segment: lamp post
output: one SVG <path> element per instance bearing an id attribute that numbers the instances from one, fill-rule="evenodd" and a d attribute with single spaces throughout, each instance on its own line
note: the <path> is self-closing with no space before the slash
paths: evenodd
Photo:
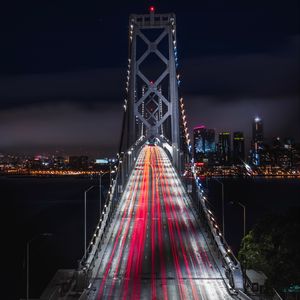
<path id="1" fill-rule="evenodd" d="M 29 271 L 30 255 L 29 250 L 30 252 L 30 244 L 39 237 L 42 236 L 52 236 L 52 233 L 41 233 L 37 235 L 36 235 L 28 241 L 27 240 L 26 247 L 26 299 L 28 300 L 29 298 L 29 282 L 30 284 L 29 277 Z"/>
<path id="2" fill-rule="evenodd" d="M 102 176 L 104 176 L 104 175 L 109 173 L 110 175 L 110 180 L 109 185 L 111 185 L 111 181 L 112 179 L 111 174 L 115 173 L 115 171 L 113 170 L 111 170 L 111 164 L 110 166 L 110 171 L 106 172 L 100 172 L 99 179 L 99 184 L 100 200 L 100 215 L 101 217 L 102 209 Z"/>
<path id="3" fill-rule="evenodd" d="M 111 165 L 111 161 L 109 164 L 109 175 L 110 173 L 109 184 L 111 185 L 112 178 L 111 173 L 112 175 Z"/>
<path id="4" fill-rule="evenodd" d="M 236 204 L 243 208 L 243 238 L 245 237 L 246 233 L 246 206 L 241 203 L 237 201 L 238 202 L 232 201 L 230 201 L 230 204 Z M 243 277 L 243 281 L 244 289 L 246 286 L 246 267 L 244 266 L 242 266 Z M 245 249 L 245 241 L 243 244 L 243 249 Z"/>
<path id="5" fill-rule="evenodd" d="M 84 192 L 84 259 L 86 259 L 86 203 L 87 193 L 96 186 L 94 185 L 92 186 L 91 186 L 86 190 Z"/>
<path id="6" fill-rule="evenodd" d="M 211 178 L 217 181 L 217 182 L 221 184 L 222 188 L 222 233 L 225 240 L 225 220 L 224 205 L 224 183 L 219 180 L 220 179 L 214 178 L 213 177 Z"/>
<path id="7" fill-rule="evenodd" d="M 129 175 L 129 171 L 131 163 L 131 157 L 132 151 L 130 150 L 127 152 L 128 156 L 127 171 L 127 177 Z"/>
<path id="8" fill-rule="evenodd" d="M 110 173 L 108 172 L 100 172 L 99 179 L 99 190 L 100 194 L 99 199 L 100 197 L 100 215 L 101 217 L 102 207 L 102 176 L 105 176 L 103 175 Z"/>

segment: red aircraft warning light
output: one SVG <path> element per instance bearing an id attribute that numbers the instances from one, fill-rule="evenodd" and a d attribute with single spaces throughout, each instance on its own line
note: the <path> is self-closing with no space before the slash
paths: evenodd
<path id="1" fill-rule="evenodd" d="M 156 12 L 155 11 L 155 7 L 154 6 L 150 6 L 149 8 L 149 12 L 152 13 Z"/>

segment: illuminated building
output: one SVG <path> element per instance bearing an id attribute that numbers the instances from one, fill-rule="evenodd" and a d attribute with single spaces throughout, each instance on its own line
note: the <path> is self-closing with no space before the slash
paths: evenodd
<path id="1" fill-rule="evenodd" d="M 69 166 L 71 169 L 78 170 L 84 170 L 88 168 L 88 157 L 86 156 L 70 156 L 69 159 Z"/>
<path id="2" fill-rule="evenodd" d="M 282 143 L 281 142 L 280 137 L 275 137 L 277 138 L 273 138 L 273 144 L 272 142 L 273 149 L 278 149 L 282 147 Z"/>
<path id="3" fill-rule="evenodd" d="M 252 130 L 252 138 L 253 142 L 258 143 L 258 145 L 262 144 L 263 142 L 263 124 L 262 120 L 258 117 L 257 116 L 254 120 Z"/>
<path id="4" fill-rule="evenodd" d="M 234 132 L 233 135 L 233 160 L 234 164 L 241 164 L 245 159 L 245 144 L 243 132 Z"/>
<path id="5" fill-rule="evenodd" d="M 295 142 L 293 138 L 285 138 L 283 144 L 281 141 L 280 137 L 277 137 L 273 139 L 273 145 L 271 153 L 272 155 L 272 165 L 274 166 L 278 166 L 282 168 L 289 168 L 294 166 L 295 164 L 295 157 L 296 151 L 295 146 Z"/>
<path id="6" fill-rule="evenodd" d="M 292 149 L 292 166 L 298 168 L 300 171 L 300 143 L 296 144 L 295 144 Z"/>
<path id="7" fill-rule="evenodd" d="M 284 140 L 284 148 L 287 149 L 293 149 L 291 148 L 295 147 L 295 139 L 291 137 L 286 137 Z"/>
<path id="8" fill-rule="evenodd" d="M 226 165 L 230 164 L 231 160 L 231 140 L 230 133 L 228 132 L 219 133 L 219 135 L 218 152 L 219 160 L 220 164 L 225 165 Z"/>
<path id="9" fill-rule="evenodd" d="M 65 158 L 61 156 L 56 156 L 58 157 L 53 157 L 53 167 L 59 169 L 64 169 L 65 167 Z"/>
<path id="10" fill-rule="evenodd" d="M 262 120 L 258 117 L 256 117 L 253 122 L 252 129 L 252 145 L 251 149 L 252 159 L 252 164 L 258 166 L 261 164 L 261 155 L 263 148 L 263 124 Z"/>
<path id="11" fill-rule="evenodd" d="M 300 160 L 299 157 L 300 153 L 299 144 L 297 148 L 294 138 L 290 137 L 288 137 L 284 139 L 283 147 L 288 155 L 288 156 L 290 159 L 290 166 L 293 167 L 298 166 L 298 168 L 300 164 Z"/>
<path id="12" fill-rule="evenodd" d="M 215 130 L 213 129 L 208 129 L 204 126 L 203 125 L 201 126 L 195 127 L 193 131 L 194 143 L 194 161 L 197 162 L 202 162 L 210 164 L 214 164 L 214 157 L 216 149 L 215 142 Z"/>

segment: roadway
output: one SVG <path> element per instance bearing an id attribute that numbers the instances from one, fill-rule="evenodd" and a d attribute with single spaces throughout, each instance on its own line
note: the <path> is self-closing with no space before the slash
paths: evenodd
<path id="1" fill-rule="evenodd" d="M 218 267 L 210 253 L 209 248 L 193 213 L 184 189 L 165 152 L 159 146 L 145 146 L 137 159 L 135 167 L 132 172 L 108 234 L 98 262 L 96 275 L 93 282 L 88 299 L 185 299 L 233 299 L 227 289 Z"/>

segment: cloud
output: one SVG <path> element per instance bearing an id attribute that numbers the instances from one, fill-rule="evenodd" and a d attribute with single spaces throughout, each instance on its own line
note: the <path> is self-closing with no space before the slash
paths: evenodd
<path id="1" fill-rule="evenodd" d="M 300 34 L 289 37 L 281 47 L 276 49 L 272 52 L 262 53 L 211 55 L 204 55 L 190 59 L 181 60 L 182 82 L 181 91 L 183 95 L 206 95 L 217 96 L 221 99 L 233 99 L 237 100 L 243 97 L 259 97 L 270 98 L 299 95 L 300 65 Z M 0 78 L 0 109 L 9 107 L 39 103 L 67 101 L 75 101 L 84 103 L 99 102 L 122 101 L 124 94 L 126 74 L 125 68 L 106 68 L 102 69 L 46 74 L 39 74 L 12 76 L 7 78 Z"/>
<path id="2" fill-rule="evenodd" d="M 0 79 L 0 147 L 22 147 L 26 145 L 37 146 L 50 146 L 61 145 L 73 147 L 77 146 L 96 147 L 114 152 L 117 148 L 121 131 L 122 111 L 126 74 L 125 68 L 108 68 L 102 69 L 60 73 L 56 74 L 39 74 L 12 76 Z M 217 130 L 244 131 L 249 141 L 251 134 L 251 123 L 254 116 L 259 115 L 264 119 L 266 136 L 271 137 L 277 135 L 291 135 L 299 140 L 300 91 L 298 85 L 300 77 L 300 35 L 295 35 L 286 40 L 286 44 L 272 52 L 232 55 L 207 55 L 182 61 L 182 84 L 180 92 L 185 98 L 190 127 L 202 123 Z"/>
<path id="3" fill-rule="evenodd" d="M 109 101 L 120 98 L 125 88 L 125 70 L 114 68 L 109 68 L 105 69 L 91 70 L 61 73 L 43 74 L 21 75 L 0 79 L 0 109 L 10 107 L 35 103 L 70 101 L 90 102 Z"/>
<path id="4" fill-rule="evenodd" d="M 20 147 L 31 145 L 38 147 L 62 145 L 68 147 L 73 146 L 86 148 L 91 147 L 98 148 L 100 153 L 102 149 L 113 151 L 117 151 L 121 132 L 122 112 L 121 106 L 115 105 L 110 106 L 97 104 L 92 107 L 88 108 L 78 104 L 62 103 L 30 106 L 25 108 L 9 109 L 0 112 L 0 148 Z"/>
<path id="5" fill-rule="evenodd" d="M 204 56 L 185 60 L 182 65 L 182 82 L 183 94 L 194 94 L 218 96 L 221 98 L 238 99 L 242 97 L 262 97 L 269 98 L 299 95 L 300 65 L 300 59 L 299 55 L 300 49 L 300 36 L 296 35 L 289 38 L 284 46 L 276 51 L 265 53 L 254 53 L 234 55 L 222 55 Z"/>

